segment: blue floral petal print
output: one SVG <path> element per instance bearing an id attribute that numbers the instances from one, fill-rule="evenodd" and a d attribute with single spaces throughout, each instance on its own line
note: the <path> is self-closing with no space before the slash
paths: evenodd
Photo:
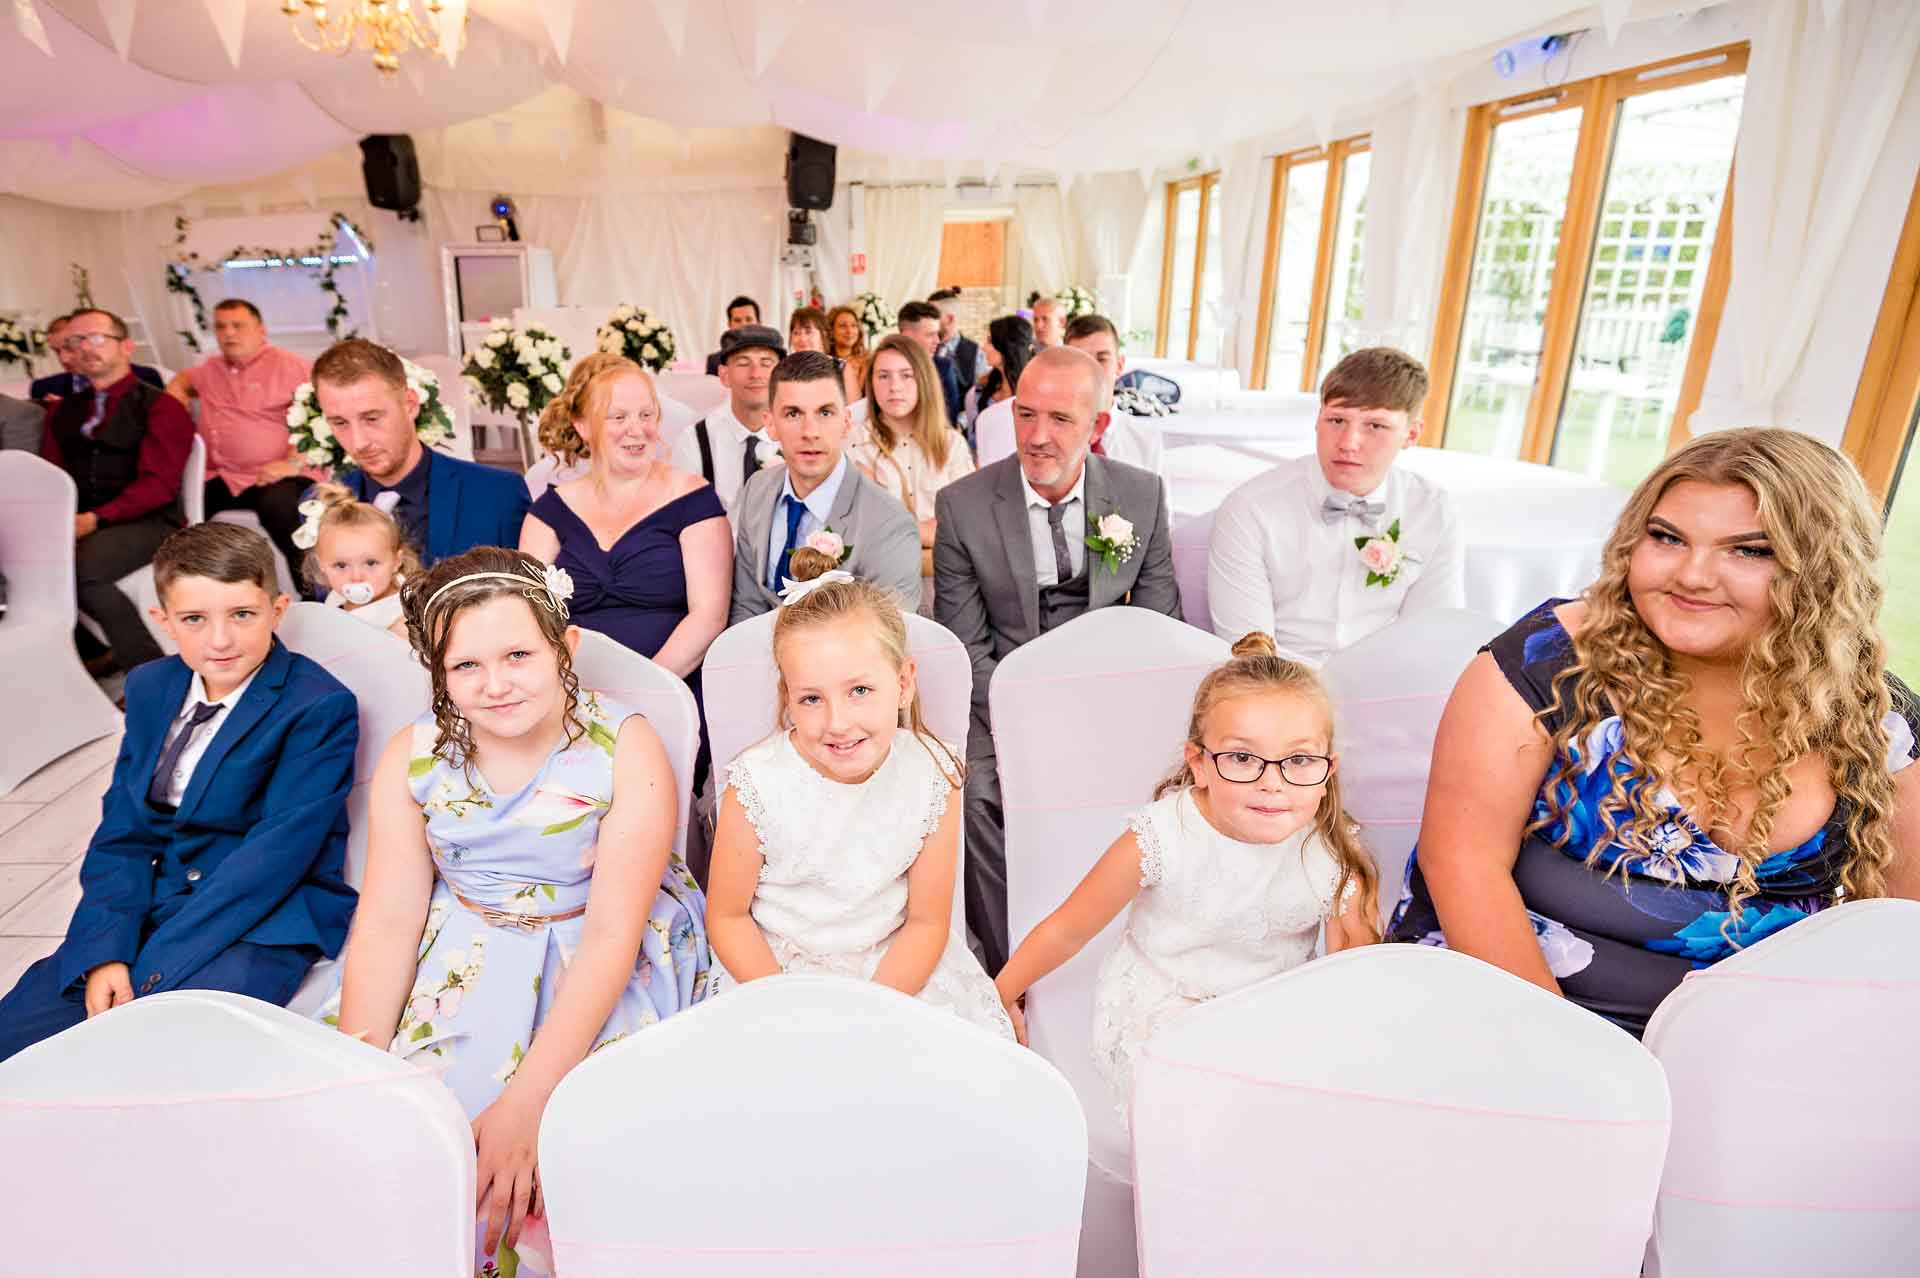
<path id="1" fill-rule="evenodd" d="M 1805 910 L 1784 904 L 1772 904 L 1763 908 L 1753 907 L 1743 910 L 1740 925 L 1727 929 L 1732 939 L 1722 935 L 1722 926 L 1731 918 L 1728 911 L 1705 911 L 1675 934 L 1672 940 L 1649 940 L 1646 947 L 1655 952 L 1675 955 L 1703 967 L 1728 957 L 1739 948 L 1744 948 L 1809 916 Z"/>

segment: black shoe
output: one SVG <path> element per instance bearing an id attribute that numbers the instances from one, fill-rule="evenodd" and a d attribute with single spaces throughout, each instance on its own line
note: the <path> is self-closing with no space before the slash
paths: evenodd
<path id="1" fill-rule="evenodd" d="M 109 651 L 101 654 L 83 659 L 83 664 L 89 675 L 97 679 L 104 679 L 120 671 L 121 667 L 111 652 Z"/>

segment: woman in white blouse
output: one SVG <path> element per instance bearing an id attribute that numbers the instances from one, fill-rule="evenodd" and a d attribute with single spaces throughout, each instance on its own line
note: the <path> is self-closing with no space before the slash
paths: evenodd
<path id="1" fill-rule="evenodd" d="M 923 589 L 918 611 L 929 616 L 933 597 L 931 553 L 936 529 L 934 515 L 936 494 L 948 484 L 972 472 L 974 462 L 964 439 L 947 424 L 939 379 L 930 357 L 916 341 L 896 333 L 883 338 L 868 361 L 863 389 L 871 410 L 864 430 L 848 449 L 855 464 L 885 490 L 899 498 L 918 522 L 921 536 Z"/>

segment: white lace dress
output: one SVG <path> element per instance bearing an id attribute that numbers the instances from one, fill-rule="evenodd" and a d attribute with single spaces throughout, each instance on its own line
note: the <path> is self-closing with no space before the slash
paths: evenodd
<path id="1" fill-rule="evenodd" d="M 930 750 L 907 729 L 898 730 L 886 760 L 866 782 L 845 785 L 822 776 L 801 757 L 787 733 L 776 734 L 743 752 L 727 770 L 727 779 L 758 836 L 764 864 L 750 912 L 784 971 L 822 972 L 870 980 L 907 915 L 909 871 L 928 837 L 938 826 L 955 791 Z M 1011 1040 L 1013 1030 L 990 979 L 962 940 L 950 933 L 946 949 L 918 997 Z"/>
<path id="2" fill-rule="evenodd" d="M 388 629 L 404 615 L 400 595 L 397 589 L 395 592 L 355 609 L 348 610 L 344 608 L 346 600 L 338 591 L 330 591 L 324 602 L 326 606 L 343 609 L 351 617 L 382 629 Z"/>
<path id="3" fill-rule="evenodd" d="M 1109 1086 L 1124 1120 L 1138 1051 L 1161 1025 L 1188 1008 L 1298 966 L 1312 957 L 1321 924 L 1331 914 L 1338 864 L 1310 826 L 1280 844 L 1245 844 L 1219 833 L 1198 810 L 1191 790 L 1180 790 L 1128 818 L 1142 855 L 1141 893 L 1134 899 L 1121 943 L 1101 966 L 1096 983 L 1092 1031 L 1093 1065 Z"/>

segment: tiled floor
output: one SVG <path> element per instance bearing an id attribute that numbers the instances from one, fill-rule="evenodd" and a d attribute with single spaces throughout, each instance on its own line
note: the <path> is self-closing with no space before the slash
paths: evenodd
<path id="1" fill-rule="evenodd" d="M 84 746 L 43 768 L 11 793 L 0 795 L 0 994 L 10 989 L 25 968 L 57 947 L 80 895 L 78 876 L 80 858 L 100 818 L 100 801 L 108 784 L 118 745 L 117 735 Z"/>

